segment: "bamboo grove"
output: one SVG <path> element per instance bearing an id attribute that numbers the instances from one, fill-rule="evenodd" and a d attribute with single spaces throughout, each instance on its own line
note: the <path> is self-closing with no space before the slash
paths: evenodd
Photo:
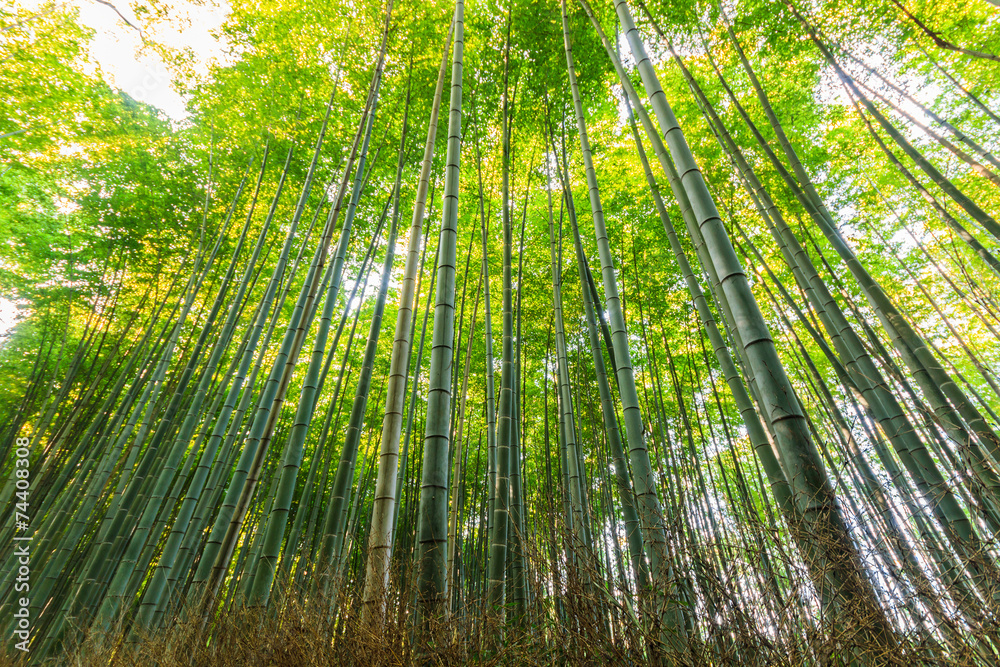
<path id="1" fill-rule="evenodd" d="M 4 10 L 3 85 L 12 96 L 0 133 L 4 295 L 28 305 L 0 346 L 2 606 L 5 638 L 17 637 L 19 606 L 28 606 L 30 661 L 223 665 L 271 633 L 287 645 L 259 664 L 460 664 L 477 660 L 564 664 L 996 664 L 1000 659 L 1000 185 L 997 9 L 987 2 L 555 0 L 234 3 L 224 26 L 232 58 L 199 75 L 175 54 L 191 116 L 174 125 L 78 66 L 85 33 L 71 7 Z M 30 528 L 30 586 L 17 577 L 22 515 Z M 31 69 L 48 56 L 54 83 L 27 84 Z M 38 122 L 23 115 L 34 95 L 49 102 Z"/>

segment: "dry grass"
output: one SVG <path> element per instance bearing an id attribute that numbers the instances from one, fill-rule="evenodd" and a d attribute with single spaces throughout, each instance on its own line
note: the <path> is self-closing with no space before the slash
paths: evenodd
<path id="1" fill-rule="evenodd" d="M 414 664 L 414 653 L 408 630 L 392 623 L 384 628 L 363 627 L 359 622 L 330 623 L 323 614 L 306 612 L 292 603 L 278 616 L 243 611 L 222 616 L 213 628 L 211 641 L 198 641 L 198 627 L 184 624 L 128 642 L 119 637 L 90 638 L 74 651 L 51 664 L 86 667 L 101 665 L 134 667 L 292 667 L 346 665 L 390 667 Z M 622 637 L 596 637 L 590 629 L 550 623 L 519 632 L 508 631 L 498 648 L 493 646 L 497 624 L 455 619 L 439 624 L 433 635 L 445 638 L 426 654 L 429 665 L 653 665 L 640 646 Z M 848 665 L 852 654 L 859 664 L 901 664 L 953 666 L 978 664 L 971 655 L 934 659 L 916 645 L 895 656 L 872 655 L 872 648 L 849 642 L 850 638 L 814 633 L 807 652 L 750 636 L 731 636 L 708 641 L 693 641 L 685 656 L 660 656 L 659 665 L 744 665 L 751 666 Z M 4 665 L 30 664 L 16 661 L 0 661 Z M 474 627 L 473 636 L 462 633 Z M 853 650 L 835 649 L 839 645 Z"/>
<path id="2" fill-rule="evenodd" d="M 994 652 L 1000 643 L 995 622 L 950 631 L 951 646 L 945 646 L 918 629 L 894 634 L 891 648 L 873 639 L 872 627 L 857 609 L 835 625 L 808 608 L 787 588 L 780 604 L 773 599 L 749 605 L 732 584 L 737 575 L 711 567 L 698 554 L 685 556 L 698 589 L 699 605 L 693 610 L 683 603 L 671 602 L 672 608 L 691 611 L 696 625 L 680 651 L 670 652 L 671 635 L 643 620 L 658 616 L 629 606 L 632 596 L 608 585 L 594 558 L 579 548 L 577 564 L 553 572 L 549 553 L 534 550 L 526 554 L 528 590 L 542 593 L 527 602 L 527 613 L 519 622 L 509 605 L 505 623 L 483 603 L 483 591 L 470 583 L 478 576 L 469 573 L 469 589 L 458 590 L 456 610 L 433 624 L 417 643 L 412 626 L 412 572 L 394 574 L 384 624 L 363 621 L 359 568 L 348 568 L 348 577 L 335 583 L 333 599 L 318 598 L 307 581 L 304 591 L 289 586 L 274 597 L 267 611 L 235 607 L 221 612 L 204 628 L 200 621 L 178 621 L 155 632 L 129 633 L 127 628 L 105 635 L 86 635 L 45 664 L 72 667 L 258 667 L 450 665 L 514 666 L 519 665 L 735 666 L 766 667 L 824 666 L 987 667 L 1000 663 Z M 42 663 L 16 652 L 0 656 L 0 667 Z M 678 590 L 693 583 L 680 579 L 668 583 L 668 590 Z M 752 563 L 752 554 L 742 554 L 739 560 Z M 558 596 L 548 594 L 555 586 Z"/>
<path id="3" fill-rule="evenodd" d="M 523 630 L 506 628 L 501 639 L 497 620 L 471 610 L 437 623 L 428 635 L 435 638 L 431 645 L 415 646 L 408 623 L 398 624 L 394 618 L 381 627 L 361 623 L 357 596 L 341 596 L 338 615 L 328 616 L 329 605 L 308 605 L 297 599 L 287 601 L 279 611 L 240 610 L 221 614 L 213 625 L 203 631 L 199 623 L 178 623 L 167 629 L 137 637 L 122 634 L 86 637 L 83 643 L 47 664 L 86 667 L 102 665 L 128 667 L 293 667 L 343 665 L 390 667 L 415 664 L 504 666 L 517 665 L 740 665 L 752 666 L 846 665 L 898 665 L 957 666 L 986 664 L 969 649 L 946 657 L 934 655 L 935 647 L 901 641 L 898 652 L 888 655 L 882 647 L 863 644 L 862 634 L 820 626 L 810 627 L 795 641 L 771 638 L 747 628 L 716 627 L 708 636 L 689 640 L 687 650 L 681 655 L 668 655 L 653 633 L 644 632 L 620 610 L 603 607 L 604 617 L 598 616 L 599 600 L 572 589 L 562 600 L 566 617 L 591 621 L 561 622 L 550 600 L 536 605 Z M 0 665 L 26 665 L 34 662 L 9 658 L 0 660 Z M 415 661 L 416 652 L 427 659 Z"/>

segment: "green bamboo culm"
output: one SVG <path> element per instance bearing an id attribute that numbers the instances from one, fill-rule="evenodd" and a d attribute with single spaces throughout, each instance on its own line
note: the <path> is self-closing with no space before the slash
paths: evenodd
<path id="1" fill-rule="evenodd" d="M 581 149 L 584 161 L 589 196 L 600 260 L 606 312 L 609 318 L 616 363 L 619 392 L 637 503 L 640 509 L 640 514 L 652 579 L 660 594 L 676 599 L 668 583 L 671 579 L 663 510 L 657 493 L 654 473 L 648 452 L 624 318 L 622 311 L 613 258 L 611 251 L 583 113 L 582 101 L 576 79 L 566 2 L 562 1 L 562 19 L 565 53 Z M 662 609 L 667 639 L 672 650 L 682 652 L 684 643 L 682 612 L 676 604 L 661 601 L 657 603 Z"/>
<path id="2" fill-rule="evenodd" d="M 406 393 L 407 371 L 412 347 L 411 322 L 416 291 L 417 273 L 420 266 L 419 251 L 438 125 L 438 119 L 448 54 L 450 50 L 453 29 L 451 25 L 446 39 L 434 94 L 409 235 L 408 248 L 391 355 L 385 410 L 380 441 L 378 470 L 372 513 L 364 599 L 369 622 L 381 621 L 388 592 L 390 566 L 393 547 L 393 527 L 399 500 L 397 492 L 399 445 L 403 421 L 403 410 Z"/>
<path id="3" fill-rule="evenodd" d="M 404 145 L 406 136 L 408 105 L 404 114 L 402 135 L 392 200 L 392 215 L 380 285 L 373 312 L 363 360 L 350 416 L 331 494 L 331 500 L 327 510 L 323 547 L 320 558 L 321 567 L 331 568 L 343 552 L 345 535 L 345 505 L 349 486 L 352 479 L 362 435 L 364 417 L 366 412 L 370 386 L 378 345 L 398 231 L 400 187 L 405 154 Z M 324 587 L 329 586 L 328 579 L 334 573 L 328 572 L 324 578 Z"/>
<path id="4" fill-rule="evenodd" d="M 417 604 L 413 620 L 422 644 L 429 640 L 428 633 L 434 620 L 441 617 L 447 597 L 447 574 L 446 570 L 448 507 L 448 479 L 451 415 L 451 384 L 453 353 L 458 207 L 461 145 L 462 94 L 464 31 L 464 0 L 456 0 L 454 19 L 454 36 L 444 194 L 442 204 L 442 226 L 439 234 L 437 272 L 431 354 L 428 375 L 429 384 L 417 523 L 415 560 Z"/>
<path id="5" fill-rule="evenodd" d="M 503 266 L 501 383 L 497 426 L 495 504 L 493 508 L 488 569 L 489 602 L 493 612 L 501 616 L 505 598 L 510 524 L 510 496 L 511 454 L 514 449 L 513 439 L 517 437 L 514 421 L 515 401 L 512 271 L 512 252 L 513 234 L 510 210 L 510 192 L 509 173 L 510 151 L 509 69 L 511 6 L 508 10 L 503 82 L 502 125 L 502 168 L 501 219 L 503 239 Z"/>

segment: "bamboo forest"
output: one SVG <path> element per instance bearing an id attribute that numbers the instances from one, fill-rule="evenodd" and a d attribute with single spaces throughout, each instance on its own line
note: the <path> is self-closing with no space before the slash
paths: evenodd
<path id="1" fill-rule="evenodd" d="M 0 428 L 0 665 L 274 666 L 317 665 L 1000 665 L 1000 15 L 999 0 L 254 0 L 7 0 L 0 9 Z M 108 64 L 132 60 L 131 48 L 100 46 L 95 14 L 153 59 L 175 112 L 119 84 Z M 213 44 L 213 58 L 166 37 L 167 27 Z"/>

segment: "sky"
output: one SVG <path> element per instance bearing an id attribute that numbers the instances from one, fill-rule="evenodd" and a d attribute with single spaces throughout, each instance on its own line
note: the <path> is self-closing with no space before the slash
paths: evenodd
<path id="1" fill-rule="evenodd" d="M 138 30 L 128 25 L 116 13 L 116 9 L 134 25 L 140 25 L 132 8 L 127 2 L 114 3 L 114 8 L 94 0 L 75 0 L 73 4 L 80 9 L 80 22 L 95 31 L 89 50 L 89 58 L 100 70 L 108 83 L 124 91 L 136 99 L 160 108 L 171 118 L 178 121 L 186 117 L 185 102 L 172 87 L 171 72 L 153 48 L 143 48 L 143 42 Z M 193 50 L 197 67 L 203 74 L 214 60 L 225 59 L 225 45 L 212 35 L 222 24 L 230 12 L 227 0 L 206 0 L 203 4 L 187 0 L 176 0 L 170 4 L 169 18 L 154 25 L 143 26 L 149 39 L 171 48 Z"/>
<path id="2" fill-rule="evenodd" d="M 120 18 L 115 9 L 134 25 L 140 25 L 128 0 L 111 1 L 114 7 L 92 0 L 73 0 L 67 4 L 79 9 L 79 22 L 95 31 L 88 50 L 89 60 L 109 84 L 124 91 L 137 100 L 156 106 L 175 122 L 181 122 L 187 116 L 184 99 L 173 89 L 171 72 L 154 49 L 144 47 L 139 32 Z M 205 0 L 201 2 L 186 0 L 173 0 L 170 5 L 169 19 L 149 27 L 148 38 L 173 49 L 192 49 L 196 71 L 206 73 L 211 62 L 226 61 L 226 45 L 213 35 L 229 15 L 229 3 L 225 0 Z M 0 296 L 0 337 L 17 323 L 18 309 L 14 302 Z M 44 9 L 52 0 L 14 0 L 14 5 L 33 13 Z"/>

